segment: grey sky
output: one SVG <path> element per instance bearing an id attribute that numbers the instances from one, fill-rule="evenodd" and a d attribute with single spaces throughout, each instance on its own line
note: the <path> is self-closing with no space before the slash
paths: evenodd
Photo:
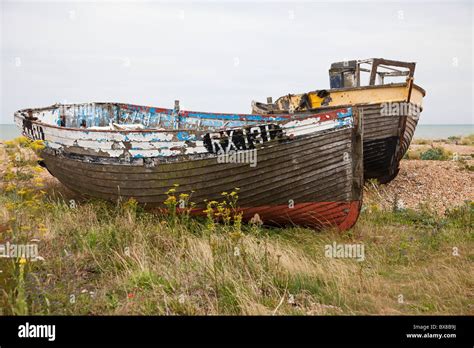
<path id="1" fill-rule="evenodd" d="M 1 3 L 1 107 L 0 123 L 12 123 L 13 112 L 20 108 L 49 105 L 58 102 L 113 101 L 167 107 L 172 107 L 175 99 L 179 99 L 183 109 L 224 112 L 249 112 L 251 99 L 264 101 L 267 96 L 275 97 L 329 87 L 328 68 L 332 61 L 377 57 L 418 62 L 414 81 L 427 90 L 421 123 L 473 123 L 473 6 L 471 1 L 431 3 L 398 2 L 316 2 L 277 3 L 271 2 L 220 3 L 210 2 L 179 3 L 147 2 L 77 2 L 7 1 Z"/>

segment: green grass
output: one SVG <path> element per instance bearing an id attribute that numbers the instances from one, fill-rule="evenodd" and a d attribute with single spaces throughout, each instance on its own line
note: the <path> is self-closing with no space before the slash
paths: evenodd
<path id="1" fill-rule="evenodd" d="M 71 210 L 65 202 L 47 204 L 39 213 L 48 222 L 46 235 L 40 237 L 39 250 L 45 261 L 26 262 L 24 285 L 20 280 L 18 262 L 2 259 L 2 269 L 8 269 L 2 280 L 12 293 L 3 297 L 4 314 L 19 313 L 15 308 L 22 307 L 25 299 L 29 314 L 273 314 L 359 314 L 394 313 L 410 314 L 429 313 L 459 314 L 473 313 L 469 304 L 473 267 L 472 205 L 458 208 L 441 217 L 413 211 L 389 212 L 382 211 L 364 212 L 355 228 L 345 235 L 332 231 L 317 232 L 302 228 L 272 229 L 244 226 L 242 231 L 234 231 L 220 224 L 214 232 L 207 231 L 205 224 L 193 220 L 193 224 L 170 223 L 165 217 L 147 212 L 141 212 L 132 217 L 116 206 L 85 202 Z M 362 263 L 349 259 L 333 259 L 324 257 L 324 245 L 333 243 L 364 243 L 366 258 Z M 410 305 L 402 306 L 397 301 L 397 294 L 403 294 Z M 4 235 L 3 239 L 14 240 L 20 236 Z M 452 256 L 454 246 L 459 249 L 459 256 Z M 235 257 L 235 247 L 240 249 L 240 255 Z M 5 203 L 9 198 L 2 196 L 0 202 Z M 24 290 L 23 296 L 17 289 L 20 285 Z M 71 303 L 72 294 L 76 302 Z"/>

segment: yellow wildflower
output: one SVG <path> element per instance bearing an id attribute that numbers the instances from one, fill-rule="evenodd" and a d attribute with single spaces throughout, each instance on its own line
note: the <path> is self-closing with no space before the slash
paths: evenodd
<path id="1" fill-rule="evenodd" d="M 168 196 L 165 202 L 171 202 L 169 203 L 176 202 L 176 197 L 174 196 Z"/>
<path id="2" fill-rule="evenodd" d="M 38 151 L 44 149 L 45 147 L 43 141 L 39 140 L 35 140 L 30 144 L 30 148 L 34 151 Z"/>
<path id="3" fill-rule="evenodd" d="M 20 146 L 27 145 L 30 141 L 29 139 L 23 136 L 22 136 L 15 139 L 18 143 Z"/>

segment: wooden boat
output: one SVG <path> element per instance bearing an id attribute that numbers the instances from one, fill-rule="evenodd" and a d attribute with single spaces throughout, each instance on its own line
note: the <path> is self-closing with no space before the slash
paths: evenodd
<path id="1" fill-rule="evenodd" d="M 364 123 L 364 179 L 376 179 L 383 184 L 390 181 L 398 174 L 400 161 L 407 151 L 412 139 L 422 108 L 422 100 L 425 95 L 425 91 L 413 82 L 415 63 L 411 63 L 382 59 L 368 59 L 364 60 L 333 63 L 329 71 L 330 79 L 330 89 L 294 95 L 290 94 L 277 99 L 273 104 L 270 97 L 266 103 L 252 102 L 252 112 L 264 114 L 291 112 L 323 111 L 343 107 L 358 106 L 363 115 Z M 406 77 L 406 82 L 385 84 L 386 80 L 393 77 Z M 368 85 L 362 86 L 361 73 L 369 72 Z"/>
<path id="2" fill-rule="evenodd" d="M 44 164 L 53 176 L 70 189 L 89 196 L 112 200 L 133 198 L 144 205 L 161 207 L 167 196 L 166 191 L 178 183 L 176 194 L 193 192 L 191 200 L 197 204 L 192 213 L 201 214 L 205 207 L 204 200 L 222 200 L 222 192 L 240 188 L 238 203 L 245 222 L 258 214 L 261 221 L 269 225 L 301 225 L 317 229 L 333 225 L 342 230 L 350 228 L 358 219 L 362 194 L 362 142 L 357 108 L 343 108 L 321 113 L 304 113 L 297 115 L 220 114 L 186 111 L 179 111 L 179 102 L 171 109 L 112 103 L 85 104 L 55 105 L 43 108 L 21 110 L 15 113 L 15 121 L 27 138 L 44 140 L 46 146 L 42 154 Z M 239 155 L 253 151 L 257 157 L 256 163 L 221 163 L 223 156 Z"/>

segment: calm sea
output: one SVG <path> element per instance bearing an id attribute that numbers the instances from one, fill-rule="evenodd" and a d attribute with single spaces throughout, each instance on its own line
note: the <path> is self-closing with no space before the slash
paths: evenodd
<path id="1" fill-rule="evenodd" d="M 418 125 L 415 132 L 415 138 L 436 139 L 444 139 L 450 136 L 465 136 L 470 134 L 474 134 L 474 125 L 465 124 L 467 125 Z M 18 128 L 14 125 L 10 124 L 0 124 L 0 140 L 9 140 L 19 136 L 20 132 Z"/>

